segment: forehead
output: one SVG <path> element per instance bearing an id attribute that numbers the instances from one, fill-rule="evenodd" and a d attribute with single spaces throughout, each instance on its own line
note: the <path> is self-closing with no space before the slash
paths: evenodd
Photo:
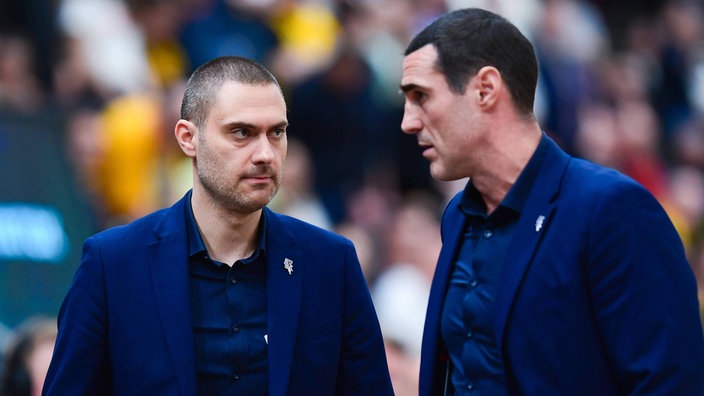
<path id="1" fill-rule="evenodd" d="M 401 83 L 401 87 L 410 86 L 418 86 L 425 87 L 437 84 L 437 79 L 444 79 L 444 76 L 435 67 L 438 56 L 437 51 L 433 45 L 429 44 L 406 56 L 403 61 L 403 71 Z"/>
<path id="2" fill-rule="evenodd" d="M 278 86 L 274 84 L 259 84 L 255 85 L 238 83 L 239 82 L 229 81 L 224 83 L 217 93 L 211 108 L 210 117 L 219 120 L 231 117 L 236 117 L 242 121 L 264 117 L 277 119 L 273 122 L 280 122 L 286 119 L 286 104 L 282 94 Z"/>

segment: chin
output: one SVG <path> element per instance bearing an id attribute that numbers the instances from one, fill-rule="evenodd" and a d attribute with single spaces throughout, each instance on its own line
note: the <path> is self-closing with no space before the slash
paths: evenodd
<path id="1" fill-rule="evenodd" d="M 431 164 L 430 171 L 430 173 L 432 177 L 436 180 L 441 181 L 448 181 L 453 180 L 452 178 L 448 176 L 447 172 L 444 171 L 444 169 L 438 169 L 434 168 Z"/>

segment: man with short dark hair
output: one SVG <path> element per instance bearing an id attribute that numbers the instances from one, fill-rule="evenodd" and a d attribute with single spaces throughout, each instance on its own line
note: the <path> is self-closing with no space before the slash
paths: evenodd
<path id="1" fill-rule="evenodd" d="M 696 285 L 679 237 L 663 208 L 642 186 L 618 172 L 567 155 L 541 129 L 532 111 L 538 73 L 537 60 L 531 43 L 505 18 L 481 9 L 465 9 L 446 14 L 429 25 L 411 41 L 405 54 L 401 87 L 405 97 L 403 132 L 416 135 L 433 177 L 443 181 L 470 178 L 465 189 L 448 202 L 442 224 L 443 243 L 430 294 L 423 341 L 420 376 L 420 395 L 621 395 L 625 394 L 704 395 L 704 340 L 699 315 Z"/>
<path id="2" fill-rule="evenodd" d="M 261 65 L 245 58 L 223 56 L 198 67 L 187 83 L 175 135 L 182 150 L 193 162 L 193 188 L 176 204 L 128 224 L 101 232 L 85 241 L 82 261 L 59 313 L 59 332 L 53 359 L 45 384 L 44 395 L 393 395 L 378 320 L 352 243 L 345 238 L 265 208 L 280 187 L 287 146 L 287 111 L 281 88 L 272 74 Z"/>

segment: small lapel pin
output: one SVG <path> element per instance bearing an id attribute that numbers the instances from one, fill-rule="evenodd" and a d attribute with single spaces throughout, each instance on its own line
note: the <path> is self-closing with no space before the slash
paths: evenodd
<path id="1" fill-rule="evenodd" d="M 284 267 L 288 272 L 289 275 L 292 275 L 293 269 L 293 262 L 291 259 L 287 258 L 285 258 L 284 263 Z"/>
<path id="2" fill-rule="evenodd" d="M 537 217 L 535 224 L 535 231 L 538 232 L 540 231 L 543 226 L 545 218 L 545 216 L 541 215 Z"/>

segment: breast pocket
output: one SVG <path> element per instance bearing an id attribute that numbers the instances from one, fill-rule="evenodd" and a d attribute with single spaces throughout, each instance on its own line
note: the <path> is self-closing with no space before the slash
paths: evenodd
<path id="1" fill-rule="evenodd" d="M 339 318 L 334 318 L 321 321 L 302 329 L 299 335 L 299 345 L 307 352 L 326 352 L 329 348 L 330 352 L 340 349 L 340 343 L 341 327 Z"/>

